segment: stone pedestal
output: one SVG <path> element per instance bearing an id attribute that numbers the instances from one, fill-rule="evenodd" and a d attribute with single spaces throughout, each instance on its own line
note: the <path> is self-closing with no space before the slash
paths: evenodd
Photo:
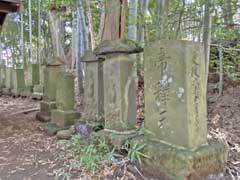
<path id="1" fill-rule="evenodd" d="M 87 52 L 83 58 L 82 57 L 82 62 L 86 63 L 85 64 L 85 69 L 84 90 L 84 109 L 82 113 L 82 119 L 87 122 L 87 123 L 93 127 L 97 127 L 104 126 L 104 119 L 103 114 L 104 116 L 103 105 L 104 96 L 103 91 L 103 68 L 101 60 L 96 57 L 92 52 Z"/>
<path id="2" fill-rule="evenodd" d="M 204 48 L 202 44 L 184 41 L 173 41 L 161 40 L 163 41 L 153 42 L 146 47 L 144 68 L 145 72 L 144 78 L 145 84 L 144 90 L 145 94 L 145 127 L 154 134 L 149 136 L 147 141 L 147 148 L 149 156 L 152 157 L 152 161 L 148 162 L 149 165 L 156 165 L 167 171 L 171 175 L 180 179 L 188 179 L 192 173 L 206 169 L 203 171 L 217 167 L 222 167 L 226 160 L 227 148 L 221 143 L 217 142 L 212 144 L 207 142 L 207 122 L 205 80 Z"/>
<path id="3" fill-rule="evenodd" d="M 71 125 L 73 125 L 77 117 L 76 113 L 74 110 L 74 77 L 72 74 L 68 73 L 61 73 L 57 81 L 56 103 L 56 109 L 52 110 L 51 113 L 51 118 L 52 122 L 56 123 L 59 127 L 63 128 L 68 127 Z"/>
<path id="4" fill-rule="evenodd" d="M 56 97 L 57 85 L 58 79 L 61 73 L 61 65 L 63 65 L 58 63 L 58 62 L 51 62 L 53 63 L 49 64 L 46 66 L 44 74 L 45 74 L 44 87 L 43 101 L 40 104 L 40 111 L 37 115 L 37 119 L 38 119 L 41 121 L 50 121 L 51 117 L 51 111 L 57 107 L 56 104 Z"/>
<path id="5" fill-rule="evenodd" d="M 13 69 L 13 87 L 12 91 L 13 95 L 18 96 L 23 92 L 24 92 L 25 88 L 24 72 L 24 69 Z"/>
<path id="6" fill-rule="evenodd" d="M 6 74 L 5 78 L 6 76 L 5 81 L 5 88 L 3 88 L 3 93 L 7 95 L 11 95 L 11 91 L 13 88 L 13 68 L 11 67 L 6 67 Z"/>

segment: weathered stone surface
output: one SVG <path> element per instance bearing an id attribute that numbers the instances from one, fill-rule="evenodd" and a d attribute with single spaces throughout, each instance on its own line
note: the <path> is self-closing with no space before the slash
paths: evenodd
<path id="1" fill-rule="evenodd" d="M 66 140 L 71 138 L 71 136 L 76 132 L 74 130 L 70 128 L 70 129 L 65 130 L 61 130 L 57 132 L 57 138 L 60 139 L 66 139 Z"/>
<path id="2" fill-rule="evenodd" d="M 186 148 L 181 148 L 164 143 L 157 142 L 147 138 L 138 138 L 140 139 L 135 139 L 131 142 L 133 145 L 133 142 L 141 144 L 147 144 L 144 148 L 142 153 L 152 158 L 149 159 L 145 158 L 143 159 L 144 163 L 146 169 L 156 169 L 157 172 L 163 171 L 168 175 L 170 180 L 202 180 L 211 174 L 215 174 L 223 169 L 228 156 L 228 150 L 227 146 L 223 143 L 215 140 L 209 140 L 207 144 L 201 146 L 194 150 Z"/>
<path id="3" fill-rule="evenodd" d="M 43 100 L 40 104 L 40 111 L 37 116 L 36 118 L 39 120 L 43 119 L 47 119 L 50 120 L 51 118 L 51 112 L 52 110 L 57 108 L 56 101 L 56 95 L 58 78 L 61 73 L 61 67 L 58 63 L 57 66 L 54 62 L 52 63 L 47 65 L 45 69 L 44 67 L 44 75 L 45 73 L 44 80 L 44 87 Z M 48 119 L 47 117 L 48 115 Z"/>
<path id="4" fill-rule="evenodd" d="M 29 65 L 28 65 L 26 73 L 25 71 L 26 75 L 26 84 L 29 85 L 33 86 L 39 84 L 40 82 L 39 68 L 39 64 L 31 64 Z"/>
<path id="5" fill-rule="evenodd" d="M 56 103 L 55 101 L 43 101 L 41 102 L 40 103 L 40 108 L 41 112 L 43 112 L 48 115 L 49 115 L 50 117 L 51 113 L 52 110 L 57 108 Z"/>
<path id="6" fill-rule="evenodd" d="M 57 109 L 65 111 L 73 110 L 74 108 L 74 102 L 75 104 L 74 97 L 74 77 L 72 74 L 68 73 L 61 73 L 59 77 L 58 78 L 56 96 L 56 101 Z"/>
<path id="7" fill-rule="evenodd" d="M 32 98 L 35 99 L 42 99 L 44 90 L 44 88 L 42 84 L 38 84 L 40 85 L 35 85 L 33 88 Z"/>
<path id="8" fill-rule="evenodd" d="M 72 74 L 68 73 L 61 73 L 57 81 L 56 103 L 56 110 L 52 110 L 51 113 L 51 118 L 53 122 L 54 122 L 61 127 L 67 127 L 74 124 L 75 121 L 77 117 L 77 115 L 74 110 L 74 102 L 75 104 L 74 97 L 74 78 Z"/>
<path id="9" fill-rule="evenodd" d="M 63 128 L 69 127 L 74 124 L 77 117 L 77 116 L 76 112 L 72 110 L 73 111 L 65 111 L 56 109 L 51 111 L 51 120 L 60 127 Z"/>
<path id="10" fill-rule="evenodd" d="M 153 42 L 146 47 L 145 54 L 145 77 L 144 75 L 145 83 L 145 116 L 146 128 L 153 132 L 156 136 L 152 137 L 158 141 L 164 141 L 178 146 L 195 149 L 202 145 L 207 143 L 207 122 L 205 86 L 204 53 L 203 44 L 184 41 L 166 40 L 161 41 Z"/>
<path id="11" fill-rule="evenodd" d="M 6 67 L 6 72 L 5 87 L 9 90 L 11 90 L 13 87 L 13 68 L 11 67 Z"/>
<path id="12" fill-rule="evenodd" d="M 83 62 L 85 62 L 85 73 L 84 94 L 84 109 L 82 113 L 82 118 L 88 122 L 91 126 L 104 126 L 103 107 L 104 96 L 103 91 L 103 72 L 102 61 L 101 63 L 94 54 L 88 51 L 82 59 Z"/>
<path id="13" fill-rule="evenodd" d="M 23 97 L 27 97 L 31 96 L 32 92 L 32 86 L 30 85 L 26 85 L 24 89 L 24 91 L 23 91 L 19 94 Z"/>
<path id="14" fill-rule="evenodd" d="M 4 88 L 5 87 L 5 83 L 6 71 L 6 67 L 3 65 L 1 65 L 0 68 L 0 89 Z"/>
<path id="15" fill-rule="evenodd" d="M 45 69 L 47 67 L 43 66 L 40 66 L 40 84 L 34 86 L 33 89 L 32 98 L 35 99 L 42 99 L 44 91 L 44 85 Z"/>
<path id="16" fill-rule="evenodd" d="M 24 69 L 13 69 L 13 89 L 12 91 L 15 96 L 17 96 L 21 94 L 23 91 L 24 93 L 25 87 L 24 73 Z"/>
<path id="17" fill-rule="evenodd" d="M 55 101 L 56 99 L 57 84 L 58 78 L 60 74 L 61 70 L 61 67 L 59 66 L 52 65 L 48 65 L 45 69 L 45 74 L 44 87 L 45 87 L 44 91 L 44 95 L 43 99 L 46 101 Z"/>
<path id="18" fill-rule="evenodd" d="M 134 67 L 134 62 L 128 54 L 108 54 L 103 64 L 104 93 L 104 106 L 105 128 L 108 129 L 112 129 L 118 131 L 125 131 L 134 129 L 136 124 L 136 85 L 135 80 L 136 74 L 136 70 Z"/>
<path id="19" fill-rule="evenodd" d="M 40 125 L 40 129 L 41 127 L 49 136 L 53 136 L 57 134 L 57 132 L 61 130 L 60 126 L 59 128 L 55 123 L 49 122 L 45 122 L 47 123 L 43 123 Z"/>

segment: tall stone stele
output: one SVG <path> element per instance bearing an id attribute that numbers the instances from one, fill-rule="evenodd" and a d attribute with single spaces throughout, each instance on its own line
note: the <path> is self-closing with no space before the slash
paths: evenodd
<path id="1" fill-rule="evenodd" d="M 154 166 L 166 171 L 171 179 L 183 180 L 188 179 L 204 179 L 204 176 L 208 175 L 222 168 L 227 157 L 227 147 L 222 143 L 211 140 L 207 140 L 207 124 L 205 75 L 204 52 L 203 44 L 194 42 L 171 40 L 162 40 L 149 43 L 145 50 L 144 76 L 145 108 L 145 127 L 152 133 L 145 138 L 141 140 L 146 142 L 145 152 L 152 158 L 145 161 L 149 168 Z"/>
<path id="2" fill-rule="evenodd" d="M 53 109 L 51 112 L 51 118 L 52 122 L 62 128 L 66 128 L 74 124 L 77 117 L 77 114 L 74 109 L 74 103 L 75 105 L 74 96 L 74 77 L 71 73 L 63 72 L 62 72 L 57 79 L 57 84 L 56 89 L 57 87 L 56 96 L 56 109 Z"/>
<path id="3" fill-rule="evenodd" d="M 39 84 L 35 85 L 34 85 L 33 89 L 32 98 L 35 99 L 42 99 L 44 90 L 44 82 L 45 70 L 46 66 L 45 65 L 41 65 L 39 68 L 39 73 L 40 75 L 39 80 Z"/>
<path id="4" fill-rule="evenodd" d="M 10 95 L 13 88 L 13 67 L 6 67 L 5 76 L 5 88 L 3 88 L 3 93 L 9 95 Z"/>
<path id="5" fill-rule="evenodd" d="M 95 52 L 99 58 L 103 58 L 103 79 L 104 89 L 103 87 L 104 95 L 104 113 L 105 127 L 104 131 L 112 133 L 118 135 L 129 135 L 135 133 L 136 119 L 136 70 L 135 63 L 136 59 L 129 54 L 138 53 L 143 49 L 137 47 L 133 41 L 127 40 L 111 40 L 102 42 Z"/>
<path id="6" fill-rule="evenodd" d="M 97 127 L 104 126 L 104 112 L 103 107 L 104 109 L 103 103 L 104 99 L 103 86 L 103 69 L 102 62 L 101 58 L 97 58 L 95 54 L 92 53 L 94 52 L 89 51 L 87 52 L 86 52 L 81 61 L 86 64 L 85 65 L 84 94 L 84 108 L 82 114 L 82 119 L 86 121 L 87 123 L 93 127 Z"/>
<path id="7" fill-rule="evenodd" d="M 6 68 L 4 64 L 1 64 L 0 67 L 0 92 L 2 92 L 2 89 L 5 88 L 5 82 L 6 72 Z"/>
<path id="8" fill-rule="evenodd" d="M 26 84 L 28 86 L 32 86 L 32 88 L 35 84 L 36 85 L 40 83 L 39 68 L 39 64 L 37 63 L 33 63 L 35 64 L 29 64 L 27 68 L 27 72 L 25 73 L 27 73 Z"/>
<path id="9" fill-rule="evenodd" d="M 23 92 L 24 92 L 25 88 L 24 70 L 25 69 L 18 68 L 14 68 L 13 71 L 13 87 L 12 91 L 13 95 L 18 96 Z"/>
<path id="10" fill-rule="evenodd" d="M 41 112 L 37 113 L 37 119 L 44 122 L 52 120 L 51 119 L 51 111 L 57 107 L 56 105 L 56 101 L 57 83 L 58 79 L 61 73 L 61 70 L 64 63 L 60 60 L 57 58 L 55 58 L 55 60 L 46 65 L 45 71 L 44 74 L 45 74 L 44 78 L 44 90 L 43 99 L 40 104 L 40 111 Z"/>

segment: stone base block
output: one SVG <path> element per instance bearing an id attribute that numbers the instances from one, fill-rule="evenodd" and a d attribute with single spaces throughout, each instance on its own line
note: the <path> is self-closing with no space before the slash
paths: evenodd
<path id="1" fill-rule="evenodd" d="M 45 122 L 47 123 L 42 123 L 40 126 L 40 128 L 44 130 L 49 136 L 53 136 L 57 134 L 57 132 L 61 130 L 61 128 L 59 128 L 55 123 L 49 122 Z"/>
<path id="2" fill-rule="evenodd" d="M 43 96 L 43 94 L 41 93 L 33 92 L 32 97 L 31 95 L 32 99 L 37 100 L 42 100 Z"/>
<path id="3" fill-rule="evenodd" d="M 63 128 L 65 127 L 69 127 L 74 124 L 76 119 L 77 119 L 77 113 L 74 111 L 64 111 L 56 109 L 57 110 L 52 110 L 51 113 L 51 118 L 52 122 L 56 123 L 58 126 Z"/>
<path id="4" fill-rule="evenodd" d="M 46 101 L 42 101 L 41 103 L 40 101 L 40 112 L 37 113 L 36 118 L 38 120 L 42 122 L 49 122 L 51 119 L 51 111 L 54 109 L 56 109 L 56 102 L 54 101 L 49 101 L 51 102 Z"/>
<path id="5" fill-rule="evenodd" d="M 143 143 L 147 145 L 144 148 L 143 153 L 150 157 L 149 159 L 144 159 L 145 169 L 155 169 L 155 172 L 163 171 L 168 175 L 170 180 L 203 180 L 208 176 L 219 172 L 223 169 L 228 157 L 228 148 L 224 143 L 213 140 L 209 140 L 207 144 L 202 146 L 195 150 L 184 149 L 173 146 L 167 144 L 149 140 L 150 139 L 142 139 L 137 140 L 138 143 Z M 132 141 L 136 142 L 136 139 Z"/>
<path id="6" fill-rule="evenodd" d="M 33 89 L 32 99 L 34 99 L 41 100 L 43 96 L 43 85 L 35 85 Z"/>
<path id="7" fill-rule="evenodd" d="M 19 94 L 23 97 L 27 97 L 31 96 L 32 92 L 32 86 L 26 86 L 22 92 Z"/>
<path id="8" fill-rule="evenodd" d="M 21 94 L 22 93 L 26 90 L 23 88 L 16 88 L 18 89 L 13 89 L 12 92 L 13 96 L 20 96 Z"/>
<path id="9" fill-rule="evenodd" d="M 11 89 L 7 88 L 3 88 L 2 91 L 3 94 L 6 95 L 12 95 Z"/>
<path id="10" fill-rule="evenodd" d="M 100 130 L 98 133 L 101 137 L 105 139 L 105 141 L 112 145 L 117 149 L 120 150 L 126 142 L 132 139 L 137 137 L 138 135 L 137 131 L 135 130 L 126 131 L 120 132 L 113 130 L 107 129 L 103 129 L 105 130 Z"/>
<path id="11" fill-rule="evenodd" d="M 38 112 L 36 115 L 36 119 L 40 121 L 41 122 L 47 122 L 51 121 L 51 117 L 48 113 L 44 112 Z"/>
<path id="12" fill-rule="evenodd" d="M 56 102 L 54 101 L 43 101 L 41 102 L 40 103 L 40 108 L 41 112 L 43 112 L 49 115 L 50 117 L 51 115 L 51 111 L 54 109 L 56 109 Z"/>

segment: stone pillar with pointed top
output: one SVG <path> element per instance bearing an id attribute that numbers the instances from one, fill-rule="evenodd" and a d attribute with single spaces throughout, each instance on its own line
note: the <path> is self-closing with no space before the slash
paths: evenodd
<path id="1" fill-rule="evenodd" d="M 207 122 L 205 80 L 204 48 L 202 44 L 193 42 L 172 40 L 163 40 L 149 43 L 145 49 L 144 76 L 145 116 L 145 126 L 151 133 L 139 142 L 146 143 L 145 152 L 150 157 L 145 163 L 150 167 L 158 167 L 165 171 L 169 175 L 171 179 L 178 179 L 182 180 L 189 179 L 204 179 L 205 176 L 215 172 L 222 168 L 227 158 L 227 149 L 224 143 L 207 140 Z"/>
<path id="2" fill-rule="evenodd" d="M 51 112 L 51 118 L 52 122 L 58 125 L 59 127 L 64 128 L 68 127 L 74 124 L 75 121 L 77 117 L 77 114 L 74 109 L 75 100 L 74 99 L 74 76 L 70 73 L 64 72 L 62 73 L 61 73 L 57 80 L 57 84 L 56 89 L 57 87 L 56 96 L 56 109 L 53 109 Z"/>
<path id="3" fill-rule="evenodd" d="M 56 101 L 57 83 L 58 79 L 61 73 L 61 66 L 63 65 L 63 61 L 60 61 L 56 58 L 54 61 L 46 65 L 45 72 L 44 71 L 45 76 L 44 83 L 44 89 L 43 100 L 40 104 L 40 111 L 37 115 L 37 119 L 41 121 L 50 121 L 51 119 L 51 111 L 54 109 L 56 109 Z"/>
<path id="4" fill-rule="evenodd" d="M 84 94 L 84 109 L 82 113 L 82 119 L 87 122 L 87 123 L 93 127 L 97 127 L 104 126 L 104 116 L 103 118 L 104 113 L 103 108 L 104 108 L 103 103 L 104 98 L 103 87 L 103 68 L 101 59 L 98 59 L 95 54 L 94 55 L 91 51 L 85 53 L 84 57 L 82 57 L 82 62 L 85 63 L 85 67 Z"/>

